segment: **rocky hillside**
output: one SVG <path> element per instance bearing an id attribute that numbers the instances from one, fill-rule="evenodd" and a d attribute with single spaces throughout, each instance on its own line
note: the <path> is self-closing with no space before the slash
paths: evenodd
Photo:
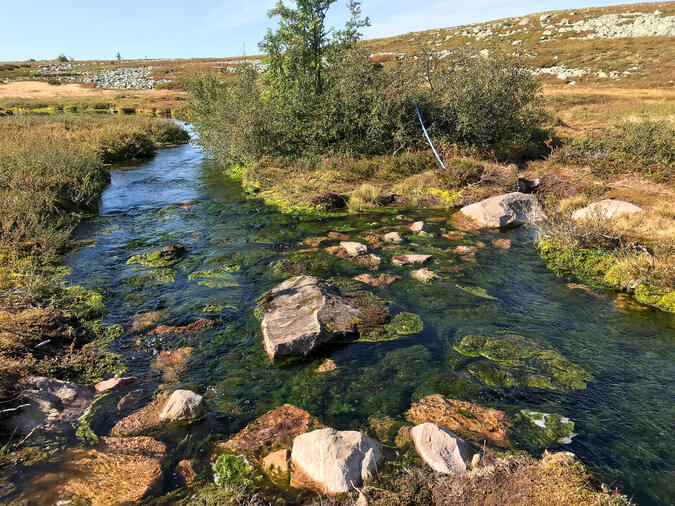
<path id="1" fill-rule="evenodd" d="M 659 2 L 585 9 L 552 11 L 470 25 L 404 34 L 396 37 L 366 41 L 366 45 L 372 52 L 374 58 L 383 62 L 406 57 L 425 48 L 433 50 L 439 58 L 444 58 L 458 48 L 469 47 L 490 50 L 497 47 L 505 47 L 524 60 L 528 66 L 553 84 L 594 83 L 606 86 L 672 86 L 675 73 L 675 2 Z"/>

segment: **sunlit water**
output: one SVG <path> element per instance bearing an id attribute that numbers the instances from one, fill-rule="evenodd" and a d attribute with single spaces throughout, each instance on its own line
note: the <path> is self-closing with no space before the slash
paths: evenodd
<path id="1" fill-rule="evenodd" d="M 112 182 L 103 195 L 99 217 L 82 227 L 80 233 L 98 243 L 69 258 L 73 281 L 104 293 L 109 310 L 106 322 L 128 325 L 133 314 L 144 311 L 168 312 L 170 325 L 184 325 L 202 317 L 218 319 L 216 326 L 193 337 L 168 338 L 125 336 L 109 347 L 125 356 L 130 370 L 147 387 L 160 381 L 159 374 L 150 372 L 149 363 L 157 352 L 187 346 L 195 348 L 186 371 L 179 381 L 207 395 L 215 422 L 220 436 L 225 436 L 259 415 L 286 402 L 308 410 L 326 424 L 341 429 L 365 427 L 369 415 L 401 416 L 415 399 L 434 392 L 516 413 L 523 408 L 562 414 L 576 422 L 574 442 L 552 449 L 572 451 L 610 486 L 617 486 L 643 504 L 666 504 L 675 502 L 673 467 L 674 322 L 672 316 L 655 311 L 617 310 L 612 295 L 598 292 L 596 296 L 566 287 L 567 281 L 555 278 L 535 252 L 533 230 L 470 233 L 462 242 L 440 238 L 440 227 L 450 228 L 447 213 L 440 211 L 408 212 L 406 216 L 429 221 L 435 237 L 415 239 L 408 252 L 434 254 L 432 269 L 441 273 L 441 278 L 428 287 L 410 278 L 409 269 L 391 266 L 389 251 L 375 251 L 384 258 L 381 271 L 402 276 L 388 290 L 372 289 L 375 294 L 391 302 L 391 313 L 405 311 L 420 314 L 426 327 L 421 333 L 382 343 L 357 343 L 327 351 L 323 356 L 283 365 L 272 365 L 263 351 L 259 323 L 253 314 L 258 297 L 283 279 L 272 267 L 284 254 L 301 248 L 299 241 L 337 230 L 359 240 L 365 231 L 388 231 L 404 225 L 391 214 L 347 215 L 326 219 L 304 220 L 281 214 L 259 202 L 245 199 L 237 183 L 229 180 L 193 144 L 161 151 L 151 162 L 112 171 Z M 464 369 L 470 361 L 452 349 L 467 334 L 494 335 L 515 333 L 555 349 L 594 376 L 585 390 L 562 392 L 522 388 L 487 387 Z M 134 278 L 151 270 L 125 264 L 130 255 L 159 249 L 171 244 L 184 244 L 189 254 L 176 266 L 175 283 L 135 283 Z M 239 268 L 223 287 L 207 287 L 190 274 L 222 267 Z M 488 246 L 478 250 L 475 264 L 462 262 L 452 251 L 455 246 L 483 241 Z M 338 364 L 338 373 L 318 374 L 312 372 L 327 355 Z M 101 436 L 116 422 L 114 413 L 93 425 Z M 505 251 L 490 246 L 493 238 L 511 238 L 514 247 Z M 480 298 L 457 287 L 481 287 L 495 299 Z M 355 266 L 331 275 L 347 279 L 366 270 Z M 184 209 L 171 207 L 193 199 L 201 203 Z M 217 312 L 203 312 L 207 306 L 223 306 Z M 460 273 L 441 269 L 461 264 Z M 186 434 L 179 431 L 173 445 Z"/>

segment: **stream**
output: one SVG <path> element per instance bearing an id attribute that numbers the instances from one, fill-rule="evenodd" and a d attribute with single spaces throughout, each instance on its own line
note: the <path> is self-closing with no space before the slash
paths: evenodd
<path id="1" fill-rule="evenodd" d="M 573 289 L 549 270 L 534 249 L 535 231 L 527 229 L 470 232 L 456 241 L 441 237 L 441 228 L 452 230 L 446 210 L 405 211 L 404 217 L 428 222 L 432 236 L 410 238 L 403 246 L 408 252 L 435 255 L 429 267 L 441 276 L 429 286 L 409 277 L 410 268 L 393 266 L 388 249 L 373 251 L 383 259 L 379 272 L 401 276 L 388 289 L 361 287 L 390 302 L 390 313 L 410 312 L 422 316 L 424 331 L 385 342 L 358 342 L 328 350 L 322 356 L 272 365 L 264 352 L 259 322 L 253 314 L 259 296 L 291 275 L 280 272 L 279 263 L 304 246 L 299 242 L 335 231 L 361 242 L 367 233 L 406 232 L 409 224 L 388 211 L 308 220 L 283 214 L 257 200 L 246 199 L 238 183 L 223 176 L 222 171 L 195 144 L 161 150 L 152 161 L 116 168 L 102 199 L 99 215 L 81 226 L 78 234 L 97 243 L 66 260 L 73 273 L 68 281 L 103 293 L 109 312 L 104 322 L 129 327 L 133 314 L 149 311 L 167 313 L 162 323 L 181 327 L 204 317 L 217 321 L 214 326 L 196 334 L 164 336 L 128 333 L 109 345 L 109 349 L 122 355 L 149 401 L 159 384 L 189 387 L 207 396 L 212 423 L 196 429 L 202 438 L 223 438 L 269 410 L 287 402 L 310 412 L 327 425 L 340 429 L 362 429 L 370 416 L 402 417 L 413 401 L 433 393 L 501 409 L 513 416 L 523 409 L 563 415 L 576 423 L 571 444 L 555 444 L 551 450 L 572 452 L 608 485 L 634 497 L 638 504 L 671 504 L 675 503 L 674 466 L 675 321 L 673 315 L 617 304 L 614 293 Z M 570 390 L 508 386 L 482 380 L 470 366 L 477 360 L 459 354 L 454 348 L 467 335 L 498 336 L 520 334 L 545 348 L 552 348 L 593 376 L 585 389 Z M 126 263 L 131 256 L 175 244 L 184 245 L 188 254 L 167 273 Z M 173 377 L 164 376 L 150 365 L 160 352 L 192 347 L 188 364 Z M 348 280 L 369 270 L 336 258 L 321 276 Z M 480 244 L 474 262 L 463 261 L 452 250 L 458 245 Z M 115 422 L 115 414 L 97 417 L 91 426 L 98 435 L 105 435 Z M 338 370 L 324 375 L 313 372 L 328 355 L 338 365 Z M 185 441 L 187 430 L 179 427 L 167 442 L 173 448 Z M 506 250 L 492 246 L 493 239 L 511 239 L 512 247 Z"/>

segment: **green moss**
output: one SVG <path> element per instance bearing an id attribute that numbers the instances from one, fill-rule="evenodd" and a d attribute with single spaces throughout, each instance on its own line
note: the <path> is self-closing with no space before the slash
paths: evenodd
<path id="1" fill-rule="evenodd" d="M 239 270 L 238 266 L 234 267 L 230 266 L 223 266 L 210 271 L 201 271 L 189 275 L 188 279 L 192 281 L 200 280 L 197 284 L 211 288 L 223 288 L 240 286 L 236 279 L 231 273 Z"/>
<path id="2" fill-rule="evenodd" d="M 175 282 L 175 277 L 177 273 L 174 269 L 166 268 L 161 268 L 159 269 L 155 269 L 132 277 L 125 280 L 125 283 L 135 287 L 141 287 L 151 282 L 163 284 Z"/>
<path id="3" fill-rule="evenodd" d="M 551 414 L 527 410 L 523 410 L 514 417 L 514 428 L 510 430 L 509 437 L 514 444 L 518 447 L 534 453 L 559 444 L 569 444 L 575 435 L 574 430 L 574 423 L 567 418 L 557 414 Z"/>
<path id="4" fill-rule="evenodd" d="M 146 267 L 167 267 L 176 263 L 187 253 L 186 249 L 180 245 L 175 246 L 170 246 L 162 250 L 132 256 L 127 262 L 127 264 L 140 264 Z"/>
<path id="5" fill-rule="evenodd" d="M 99 403 L 109 395 L 109 392 L 99 396 L 92 402 L 79 419 L 75 422 L 77 438 L 86 446 L 95 446 L 98 442 L 98 437 L 91 428 L 90 424 L 97 404 Z"/>
<path id="6" fill-rule="evenodd" d="M 220 486 L 225 486 L 240 485 L 247 482 L 252 470 L 250 465 L 245 457 L 241 455 L 221 454 L 217 459 L 213 466 L 214 478 L 214 482 Z"/>
<path id="7" fill-rule="evenodd" d="M 84 288 L 78 285 L 67 287 L 65 291 L 67 298 L 70 299 L 70 307 L 75 317 L 84 320 L 97 320 L 103 317 L 106 313 L 106 309 L 102 295 L 93 291 Z"/>
<path id="8" fill-rule="evenodd" d="M 468 287 L 462 286 L 457 284 L 456 287 L 464 291 L 474 295 L 485 299 L 494 300 L 498 300 L 498 299 L 488 294 L 484 288 L 478 287 Z"/>
<path id="9" fill-rule="evenodd" d="M 592 376 L 579 366 L 570 362 L 558 352 L 550 348 L 544 348 L 532 341 L 520 336 L 486 337 L 468 335 L 454 349 L 462 355 L 472 357 L 481 357 L 488 359 L 471 363 L 467 368 L 476 374 L 486 383 L 495 386 L 525 386 L 543 389 L 561 390 L 584 389 L 588 381 L 592 380 Z"/>
<path id="10" fill-rule="evenodd" d="M 396 339 L 402 335 L 407 335 L 419 333 L 423 330 L 423 323 L 419 315 L 411 313 L 398 313 L 389 323 L 382 325 L 381 329 L 377 329 L 362 335 L 359 341 L 364 342 L 373 342 L 388 341 Z"/>

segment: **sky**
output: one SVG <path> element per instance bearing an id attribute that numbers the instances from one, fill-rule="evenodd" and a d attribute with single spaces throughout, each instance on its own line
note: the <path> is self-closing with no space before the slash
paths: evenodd
<path id="1" fill-rule="evenodd" d="M 52 59 L 62 53 L 79 60 L 96 59 L 113 59 L 118 50 L 123 58 L 181 58 L 239 56 L 259 53 L 257 45 L 268 29 L 276 24 L 265 13 L 277 0 L 0 0 L 0 61 L 20 61 L 30 59 Z M 372 26 L 363 31 L 366 38 L 386 37 L 409 32 L 481 22 L 545 11 L 624 3 L 608 0 L 362 0 L 362 13 L 370 18 Z M 347 0 L 338 0 L 331 8 L 328 22 L 337 27 L 344 24 Z M 293 0 L 284 0 L 288 6 Z"/>

